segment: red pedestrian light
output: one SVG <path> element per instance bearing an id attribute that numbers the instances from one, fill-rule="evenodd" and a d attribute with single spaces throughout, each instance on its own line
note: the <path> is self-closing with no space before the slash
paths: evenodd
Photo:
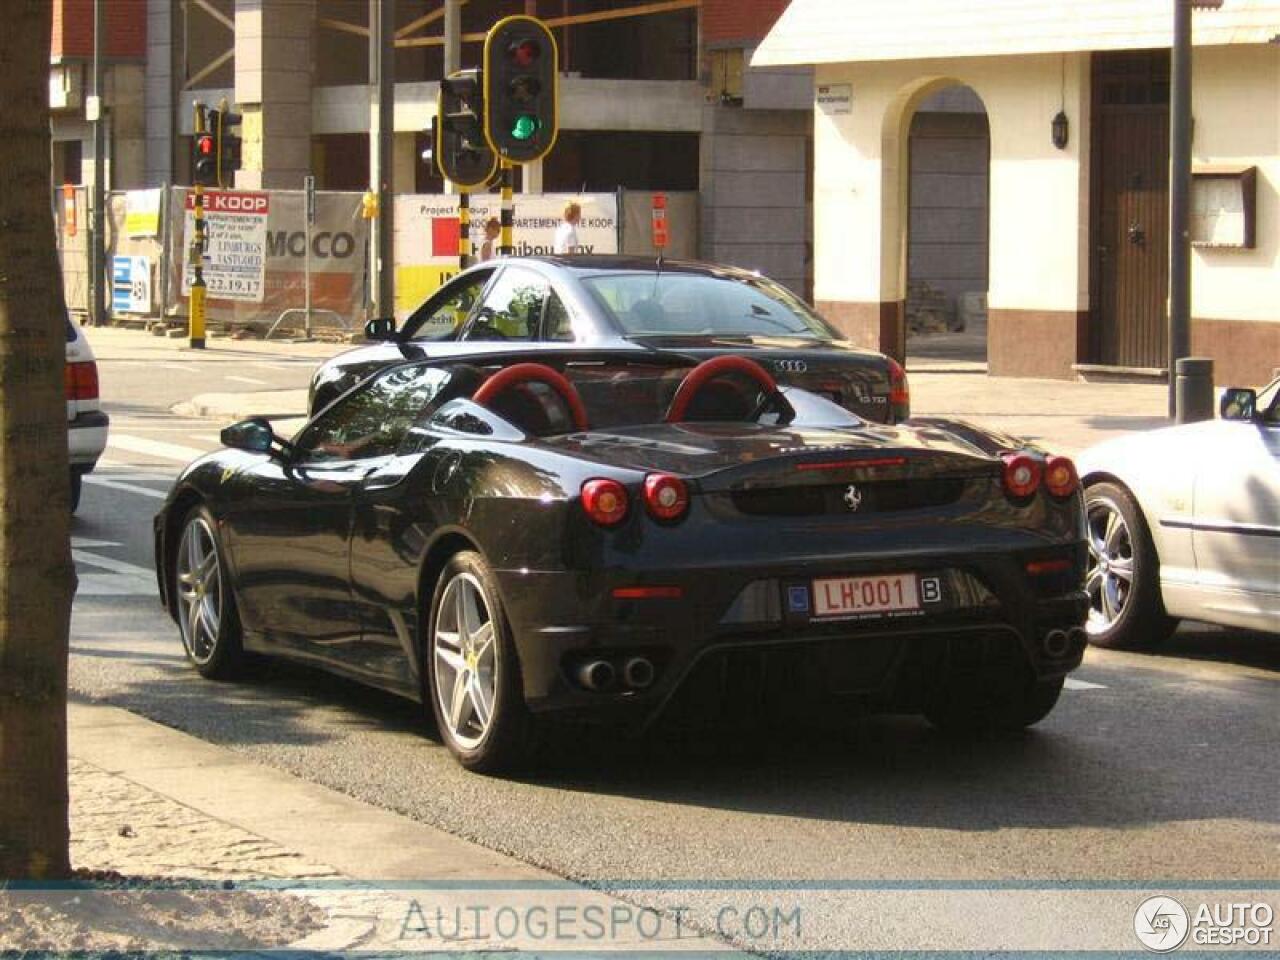
<path id="1" fill-rule="evenodd" d="M 534 64 L 539 58 L 541 54 L 541 47 L 536 41 L 526 39 L 513 44 L 509 47 L 508 54 L 518 66 L 527 68 Z"/>

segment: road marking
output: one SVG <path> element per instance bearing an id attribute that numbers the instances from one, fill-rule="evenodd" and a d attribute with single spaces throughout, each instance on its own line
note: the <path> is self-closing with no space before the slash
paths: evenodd
<path id="1" fill-rule="evenodd" d="M 1064 689 L 1083 691 L 1083 690 L 1106 689 L 1106 685 L 1089 682 L 1072 677 L 1067 677 L 1064 682 Z"/>
<path id="2" fill-rule="evenodd" d="M 83 482 L 106 488 L 124 491 L 162 500 L 167 497 L 167 493 L 150 489 L 142 486 L 98 476 L 87 475 L 83 478 Z"/>
<path id="3" fill-rule="evenodd" d="M 70 545 L 74 548 L 79 548 L 83 549 L 105 547 L 118 547 L 124 545 L 120 542 L 114 541 L 104 541 L 88 538 L 76 537 L 72 537 Z"/>
<path id="4" fill-rule="evenodd" d="M 205 455 L 208 451 L 191 447 L 122 434 L 109 434 L 107 446 L 127 451 L 185 463 Z"/>
<path id="5" fill-rule="evenodd" d="M 117 543 L 72 537 L 72 556 L 78 568 L 82 566 L 91 567 L 103 572 L 92 572 L 77 570 L 78 581 L 77 596 L 156 596 L 157 590 L 154 572 L 149 568 L 134 565 L 118 559 L 96 555 L 81 548 L 121 545 Z"/>
<path id="6" fill-rule="evenodd" d="M 252 378 L 233 375 L 224 375 L 224 379 L 231 381 L 252 385 L 269 385 L 268 381 Z"/>

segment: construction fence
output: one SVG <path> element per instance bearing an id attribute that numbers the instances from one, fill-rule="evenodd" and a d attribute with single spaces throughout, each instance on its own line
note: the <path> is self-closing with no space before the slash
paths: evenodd
<path id="1" fill-rule="evenodd" d="M 363 193 L 289 190 L 242 191 L 208 190 L 203 194 L 208 241 L 204 264 L 209 322 L 213 328 L 298 331 L 345 336 L 360 330 L 370 311 L 370 220 L 364 218 Z M 191 277 L 190 247 L 193 234 L 193 192 L 184 186 L 108 193 L 105 230 L 107 302 L 113 321 L 185 323 Z M 549 253 L 565 206 L 572 201 L 583 207 L 578 237 L 583 253 L 653 255 L 654 192 L 622 190 L 611 193 L 516 195 L 513 243 L 517 256 Z M 394 199 L 396 314 L 401 319 L 458 271 L 459 197 L 455 195 L 399 195 Z M 54 201 L 66 302 L 74 316 L 89 313 L 89 224 L 87 187 L 71 186 L 55 189 Z M 664 193 L 669 257 L 690 258 L 697 255 L 698 200 L 695 192 Z M 500 200 L 496 194 L 476 194 L 470 198 L 473 245 L 479 251 L 486 221 L 499 216 Z"/>

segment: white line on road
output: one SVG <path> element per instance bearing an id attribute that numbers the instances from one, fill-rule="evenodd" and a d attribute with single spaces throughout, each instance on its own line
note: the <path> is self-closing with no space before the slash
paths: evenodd
<path id="1" fill-rule="evenodd" d="M 90 538 L 76 537 L 71 537 L 71 544 L 72 548 L 85 549 L 103 547 L 118 547 L 124 545 L 116 541 L 103 541 Z"/>
<path id="2" fill-rule="evenodd" d="M 157 441 L 125 434 L 109 434 L 108 446 L 122 450 L 185 463 L 204 455 L 207 451 L 197 448 Z"/>
<path id="3" fill-rule="evenodd" d="M 1099 684 L 1081 680 L 1073 677 L 1067 677 L 1064 682 L 1064 689 L 1083 691 L 1083 690 L 1106 689 L 1106 685 Z"/>
<path id="4" fill-rule="evenodd" d="M 82 544 L 101 543 L 93 541 L 80 541 L 73 539 L 72 556 L 77 565 L 95 568 L 103 572 L 77 572 L 78 579 L 77 596 L 155 596 L 157 591 L 154 571 L 113 558 L 96 555 L 75 547 Z"/>
<path id="5" fill-rule="evenodd" d="M 168 495 L 164 492 L 154 490 L 134 484 L 92 475 L 87 475 L 83 478 L 84 482 L 101 487 L 129 492 L 156 499 L 164 499 Z"/>
<path id="6" fill-rule="evenodd" d="M 225 375 L 224 379 L 231 381 L 252 385 L 269 385 L 268 381 L 252 378 L 233 375 Z"/>

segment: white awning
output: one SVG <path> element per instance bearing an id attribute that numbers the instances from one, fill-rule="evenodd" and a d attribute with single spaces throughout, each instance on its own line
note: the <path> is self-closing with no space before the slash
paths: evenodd
<path id="1" fill-rule="evenodd" d="M 1173 0 L 793 0 L 752 58 L 752 66 L 771 66 L 1029 54 L 1079 51 L 1158 48 L 1171 46 Z M 1280 34 L 1280 3 L 1275 0 L 1224 0 L 1221 9 L 1194 12 L 1194 42 L 1199 45 L 1257 44 L 1270 42 Z"/>

